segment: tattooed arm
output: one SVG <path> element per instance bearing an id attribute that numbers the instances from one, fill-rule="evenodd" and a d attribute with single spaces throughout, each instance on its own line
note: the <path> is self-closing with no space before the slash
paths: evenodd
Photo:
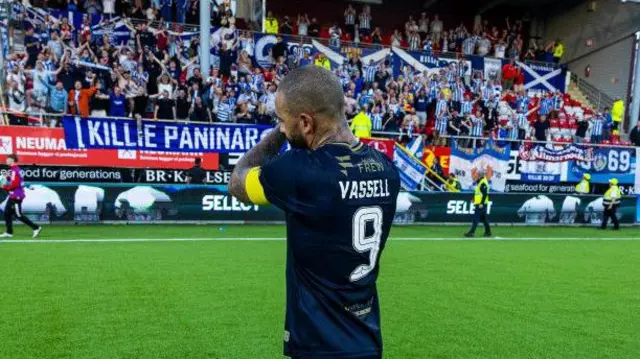
<path id="1" fill-rule="evenodd" d="M 280 132 L 278 128 L 275 128 L 239 160 L 232 174 L 229 185 L 229 192 L 241 201 L 245 203 L 265 204 L 255 202 L 264 202 L 264 194 L 259 183 L 259 167 L 264 165 L 277 156 L 286 139 L 284 134 Z M 253 194 L 249 192 L 255 190 L 251 187 L 258 187 L 257 191 L 262 193 Z"/>

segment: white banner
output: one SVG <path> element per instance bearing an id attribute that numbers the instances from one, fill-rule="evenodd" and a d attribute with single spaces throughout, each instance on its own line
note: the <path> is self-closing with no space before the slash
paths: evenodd
<path id="1" fill-rule="evenodd" d="M 484 60 L 484 79 L 499 79 L 501 73 L 502 63 L 501 59 L 485 57 Z"/>
<path id="2" fill-rule="evenodd" d="M 509 156 L 510 152 L 508 148 L 499 148 L 491 141 L 480 148 L 472 149 L 460 148 L 453 143 L 451 152 L 449 172 L 455 174 L 458 178 L 464 191 L 473 189 L 474 183 L 472 176 L 472 170 L 487 172 L 489 167 L 492 169 L 491 178 L 489 178 L 491 190 L 501 192 L 505 191 L 507 176 L 509 172 Z"/>
<path id="3" fill-rule="evenodd" d="M 489 155 L 483 155 L 472 160 L 461 157 L 455 156 L 452 153 L 450 160 L 450 173 L 455 173 L 459 180 L 463 190 L 472 190 L 474 187 L 474 181 L 472 177 L 472 169 L 476 169 L 486 171 L 489 166 L 493 169 L 493 175 L 490 181 L 490 187 L 492 191 L 504 192 L 506 183 L 507 175 L 509 168 L 509 162 Z"/>

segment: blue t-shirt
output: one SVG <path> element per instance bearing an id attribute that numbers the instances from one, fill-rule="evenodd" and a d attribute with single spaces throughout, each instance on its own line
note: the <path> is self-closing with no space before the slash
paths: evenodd
<path id="1" fill-rule="evenodd" d="M 40 41 L 37 36 L 32 36 L 26 35 L 24 38 L 24 46 L 26 50 L 26 51 L 30 56 L 37 55 L 40 51 Z"/>
<path id="2" fill-rule="evenodd" d="M 123 94 L 117 95 L 111 93 L 110 97 L 109 116 L 118 117 L 124 117 L 126 110 L 126 98 Z"/>
<path id="3" fill-rule="evenodd" d="M 310 358 L 363 358 L 382 356 L 382 339 L 380 329 L 380 314 L 376 283 L 379 269 L 378 262 L 385 245 L 395 213 L 396 201 L 400 186 L 400 177 L 392 161 L 381 152 L 360 143 L 354 146 L 343 144 L 328 144 L 316 150 L 290 150 L 263 167 L 259 178 L 268 201 L 285 211 L 287 227 L 287 253 L 286 276 L 287 302 L 284 343 L 284 354 L 288 356 Z"/>

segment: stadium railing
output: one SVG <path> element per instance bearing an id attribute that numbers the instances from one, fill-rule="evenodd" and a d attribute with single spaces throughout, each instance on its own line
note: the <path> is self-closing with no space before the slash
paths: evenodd
<path id="1" fill-rule="evenodd" d="M 613 148 L 636 148 L 632 145 L 623 143 L 599 143 L 599 144 L 587 142 L 576 143 L 550 140 L 546 141 L 541 141 L 530 139 L 518 140 L 514 140 L 502 138 L 490 137 L 456 136 L 447 135 L 442 137 L 452 140 L 469 140 L 482 142 L 492 140 L 507 143 L 530 144 L 537 144 L 557 146 L 565 146 L 573 144 L 578 145 L 592 147 Z M 70 116 L 70 114 L 61 114 L 42 112 L 17 112 L 4 108 L 0 108 L 0 126 L 6 126 L 10 124 L 6 120 L 6 116 L 11 115 L 24 117 L 28 117 L 31 122 L 38 125 L 43 119 L 52 118 L 60 118 L 63 116 Z M 394 139 L 403 136 L 407 136 L 407 134 L 402 132 L 386 131 L 377 131 L 373 130 L 371 136 L 377 137 Z M 187 120 L 177 120 L 153 119 L 143 118 L 143 120 L 147 120 L 163 122 L 173 122 L 207 124 L 220 124 L 220 122 L 213 121 L 211 122 L 202 122 Z M 98 118 L 103 118 L 117 120 L 122 120 L 122 117 L 102 116 Z M 248 124 L 234 123 L 224 123 L 230 125 L 244 126 Z M 415 138 L 424 134 L 414 133 L 409 136 Z"/>

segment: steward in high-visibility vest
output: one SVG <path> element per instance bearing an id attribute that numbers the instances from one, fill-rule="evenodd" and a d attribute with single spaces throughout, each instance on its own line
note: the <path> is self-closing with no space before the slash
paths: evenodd
<path id="1" fill-rule="evenodd" d="M 326 56 L 322 55 L 320 55 L 314 62 L 315 65 L 321 67 L 323 67 L 328 70 L 331 71 L 331 64 L 329 60 Z"/>
<path id="2" fill-rule="evenodd" d="M 622 127 L 622 122 L 624 115 L 624 101 L 619 98 L 614 101 L 612 106 L 611 113 L 613 132 L 612 130 L 613 135 L 619 135 L 619 131 Z"/>
<path id="3" fill-rule="evenodd" d="M 356 137 L 361 138 L 371 138 L 372 122 L 370 117 L 366 114 L 364 108 L 360 113 L 353 118 L 350 128 Z"/>
<path id="4" fill-rule="evenodd" d="M 578 194 L 589 194 L 590 192 L 590 182 L 589 182 L 591 177 L 589 173 L 585 173 L 582 180 L 576 185 L 575 189 Z"/>
<path id="5" fill-rule="evenodd" d="M 555 45 L 553 49 L 553 53 L 554 61 L 557 63 L 559 63 L 561 58 L 562 58 L 564 51 L 564 45 L 559 41 L 561 40 L 556 40 Z"/>
<path id="6" fill-rule="evenodd" d="M 487 216 L 487 206 L 489 202 L 489 183 L 484 173 L 478 172 L 474 172 L 472 175 L 476 183 L 474 191 L 473 203 L 475 207 L 474 213 L 474 217 L 470 231 L 464 234 L 467 237 L 473 237 L 476 229 L 480 221 L 483 222 L 485 230 L 484 237 L 491 237 L 491 231 L 489 222 Z"/>
<path id="7" fill-rule="evenodd" d="M 272 16 L 268 16 L 265 20 L 265 33 L 270 34 L 275 34 L 279 33 L 279 24 L 278 19 Z"/>
<path id="8" fill-rule="evenodd" d="M 621 196 L 621 192 L 618 186 L 618 181 L 615 177 L 609 180 L 610 186 L 603 196 L 603 202 L 604 210 L 603 221 L 601 227 L 602 229 L 606 229 L 608 222 L 608 220 L 610 217 L 614 225 L 614 230 L 619 230 L 619 224 L 616 213 L 618 207 L 620 203 Z"/>

